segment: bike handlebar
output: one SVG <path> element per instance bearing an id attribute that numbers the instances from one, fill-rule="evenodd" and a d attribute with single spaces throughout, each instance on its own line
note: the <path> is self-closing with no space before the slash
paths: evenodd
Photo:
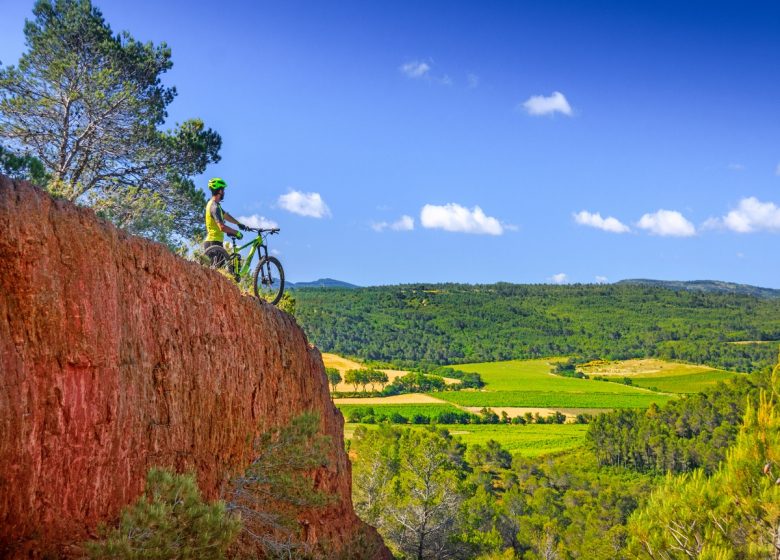
<path id="1" fill-rule="evenodd" d="M 269 228 L 271 229 L 258 228 L 246 227 L 247 232 L 248 231 L 252 231 L 258 233 L 266 233 L 275 234 L 279 232 L 281 228 Z"/>
<path id="2" fill-rule="evenodd" d="M 280 230 L 280 228 L 272 228 L 268 229 L 258 228 L 246 227 L 245 229 L 246 231 L 250 231 L 262 234 L 262 233 L 277 234 Z M 235 236 L 233 235 L 228 234 L 230 238 L 235 238 Z"/>

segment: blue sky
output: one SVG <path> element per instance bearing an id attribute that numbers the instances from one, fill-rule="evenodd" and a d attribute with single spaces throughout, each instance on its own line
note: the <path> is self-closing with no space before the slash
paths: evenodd
<path id="1" fill-rule="evenodd" d="M 272 242 L 293 282 L 329 276 L 362 285 L 444 281 L 469 282 L 611 282 L 626 278 L 717 279 L 780 288 L 778 245 L 780 235 L 780 6 L 773 2 L 624 2 L 551 0 L 534 2 L 167 2 L 109 0 L 96 2 L 115 31 L 127 30 L 137 39 L 170 44 L 175 67 L 164 78 L 180 92 L 170 111 L 171 123 L 198 116 L 223 136 L 222 161 L 201 177 L 222 176 L 229 184 L 224 207 L 234 215 L 270 219 L 283 229 Z M 13 65 L 24 50 L 23 20 L 31 14 L 32 2 L 0 0 L 0 62 Z"/>

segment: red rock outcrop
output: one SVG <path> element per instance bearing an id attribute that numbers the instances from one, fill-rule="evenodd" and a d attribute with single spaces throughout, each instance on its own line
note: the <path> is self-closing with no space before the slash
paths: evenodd
<path id="1" fill-rule="evenodd" d="M 328 508 L 302 514 L 308 523 L 307 538 L 311 543 L 327 543 L 332 551 L 349 551 L 356 537 L 376 546 L 375 558 L 391 557 L 375 531 L 358 520 L 351 505 L 351 468 L 343 446 L 343 419 L 330 400 L 320 353 L 308 344 L 303 332 L 289 315 L 240 294 L 237 288 L 217 273 L 172 255 L 164 246 L 128 235 L 95 216 L 93 211 L 54 199 L 33 186 L 0 176 L 0 557 L 76 556 L 79 542 L 93 535 L 98 523 L 116 521 L 121 508 L 140 496 L 148 469 L 154 465 L 195 472 L 203 494 L 210 499 L 218 498 L 224 482 L 250 462 L 252 436 L 308 410 L 321 415 L 321 430 L 333 439 L 330 463 L 312 474 L 318 487 L 339 496 Z"/>

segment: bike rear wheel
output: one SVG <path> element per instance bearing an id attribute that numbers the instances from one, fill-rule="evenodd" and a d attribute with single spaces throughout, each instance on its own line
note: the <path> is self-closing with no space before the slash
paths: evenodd
<path id="1" fill-rule="evenodd" d="M 284 289 L 284 272 L 281 263 L 274 256 L 261 258 L 254 271 L 253 282 L 254 292 L 256 297 L 274 305 L 278 303 L 282 296 Z"/>
<path id="2" fill-rule="evenodd" d="M 217 245 L 213 245 L 205 250 L 206 261 L 211 268 L 226 268 L 231 257 L 224 247 Z"/>

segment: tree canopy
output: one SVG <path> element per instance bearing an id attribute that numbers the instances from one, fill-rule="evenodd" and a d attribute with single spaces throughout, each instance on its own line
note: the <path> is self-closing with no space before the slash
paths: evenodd
<path id="1" fill-rule="evenodd" d="M 176 88 L 165 86 L 160 77 L 172 67 L 171 52 L 166 44 L 141 43 L 124 31 L 116 35 L 90 0 L 37 0 L 32 17 L 24 26 L 27 50 L 16 65 L 0 68 L 0 137 L 14 153 L 35 157 L 44 167 L 51 193 L 89 205 L 122 228 L 173 245 L 200 233 L 205 196 L 189 178 L 204 171 L 208 164 L 219 160 L 221 137 L 196 118 L 161 131 L 168 115 L 167 108 L 177 95 Z"/>

